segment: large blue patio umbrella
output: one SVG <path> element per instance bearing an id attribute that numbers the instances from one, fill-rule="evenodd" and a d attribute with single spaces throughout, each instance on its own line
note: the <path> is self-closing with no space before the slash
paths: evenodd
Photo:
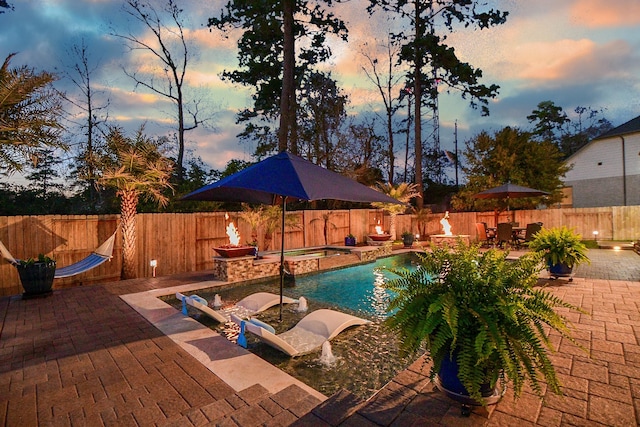
<path id="1" fill-rule="evenodd" d="M 282 319 L 282 303 L 284 276 L 284 225 L 287 199 L 309 201 L 327 199 L 365 203 L 376 202 L 402 204 L 399 201 L 353 180 L 314 164 L 302 158 L 286 152 L 281 153 L 263 160 L 241 171 L 187 194 L 181 200 L 222 201 L 229 201 L 268 204 L 282 203 L 282 234 L 280 265 L 280 319 Z"/>

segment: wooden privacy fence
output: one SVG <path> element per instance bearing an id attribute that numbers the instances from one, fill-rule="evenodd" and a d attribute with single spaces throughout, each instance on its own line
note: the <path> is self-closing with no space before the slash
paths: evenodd
<path id="1" fill-rule="evenodd" d="M 137 277 L 151 277 L 153 271 L 149 261 L 157 260 L 156 274 L 160 276 L 177 273 L 212 269 L 214 252 L 212 248 L 228 243 L 226 228 L 230 220 L 238 227 L 243 243 L 251 240 L 250 226 L 240 219 L 237 212 L 230 212 L 228 221 L 224 212 L 181 214 L 138 214 L 137 219 Z M 71 264 L 87 256 L 114 232 L 119 225 L 119 215 L 83 216 L 69 216 L 50 215 L 0 217 L 0 239 L 15 258 L 24 259 L 43 253 L 53 257 L 61 267 Z M 351 232 L 362 243 L 378 224 L 389 231 L 389 217 L 378 210 L 361 209 L 327 211 L 317 210 L 295 211 L 287 213 L 298 225 L 286 227 L 285 236 L 285 248 L 296 248 L 326 245 L 343 245 L 345 236 Z M 528 222 L 542 222 L 545 227 L 567 226 L 574 229 L 586 239 L 593 238 L 593 231 L 598 231 L 599 240 L 632 240 L 640 238 L 640 206 L 622 207 L 513 211 L 501 214 L 500 221 L 514 220 L 525 226 Z M 59 288 L 119 280 L 122 266 L 122 236 L 118 231 L 113 259 L 92 270 L 70 278 L 56 279 L 53 288 Z M 435 213 L 427 216 L 421 223 L 415 215 L 398 215 L 396 222 L 397 237 L 404 231 L 429 235 L 440 234 L 442 213 Z M 486 222 L 492 226 L 495 220 L 493 212 L 449 213 L 453 234 L 468 234 L 475 240 L 475 222 Z M 22 292 L 16 269 L 5 261 L 0 260 L 0 295 L 14 295 Z M 281 243 L 281 234 L 279 229 L 273 233 L 271 242 L 265 241 L 264 230 L 258 230 L 258 243 L 260 250 L 279 250 Z"/>

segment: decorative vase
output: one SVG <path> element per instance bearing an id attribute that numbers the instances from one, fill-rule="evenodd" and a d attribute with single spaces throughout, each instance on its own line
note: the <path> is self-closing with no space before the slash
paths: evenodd
<path id="1" fill-rule="evenodd" d="M 408 235 L 403 235 L 403 244 L 405 248 L 411 248 L 414 242 L 414 236 L 411 234 L 406 234 Z"/>
<path id="2" fill-rule="evenodd" d="M 23 295 L 24 298 L 47 295 L 52 292 L 52 287 L 55 274 L 56 266 L 55 262 L 51 262 L 47 263 L 43 262 L 37 262 L 18 266 L 17 267 L 21 282 L 22 285 L 25 291 Z"/>
<path id="3" fill-rule="evenodd" d="M 356 239 L 355 237 L 351 237 L 347 236 L 346 238 L 345 236 L 345 246 L 356 246 Z"/>

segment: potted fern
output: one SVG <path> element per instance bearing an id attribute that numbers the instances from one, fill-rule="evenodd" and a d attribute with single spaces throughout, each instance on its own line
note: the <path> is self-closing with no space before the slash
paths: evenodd
<path id="1" fill-rule="evenodd" d="M 26 260 L 22 260 L 16 265 L 22 285 L 25 291 L 23 297 L 29 298 L 30 297 L 45 295 L 51 293 L 56 267 L 56 261 L 43 254 L 39 254 L 37 258 L 30 258 Z"/>
<path id="2" fill-rule="evenodd" d="M 529 244 L 529 248 L 534 251 L 539 252 L 543 255 L 547 268 L 551 276 L 558 277 L 569 277 L 570 282 L 572 279 L 573 268 L 582 263 L 589 263 L 590 261 L 587 255 L 587 248 L 581 240 L 581 236 L 565 226 L 555 228 L 544 228 L 538 232 Z"/>
<path id="3" fill-rule="evenodd" d="M 542 289 L 534 288 L 541 266 L 541 253 L 528 253 L 515 262 L 506 260 L 507 253 L 493 249 L 481 254 L 478 245 L 467 246 L 459 241 L 455 250 L 433 247 L 430 252 L 419 254 L 419 267 L 414 271 L 403 269 L 391 269 L 399 278 L 389 281 L 386 287 L 394 293 L 388 309 L 391 314 L 385 323 L 401 338 L 401 349 L 411 354 L 426 350 L 433 363 L 431 376 L 437 386 L 449 396 L 461 402 L 464 409 L 472 405 L 487 405 L 498 402 L 508 383 L 518 397 L 526 383 L 541 397 L 545 387 L 560 395 L 560 385 L 548 353 L 552 348 L 547 329 L 551 329 L 572 340 L 566 318 L 555 311 L 556 306 L 579 310 Z"/>

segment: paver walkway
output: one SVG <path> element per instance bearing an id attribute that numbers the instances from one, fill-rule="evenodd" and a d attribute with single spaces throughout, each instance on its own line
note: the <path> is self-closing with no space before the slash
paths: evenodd
<path id="1" fill-rule="evenodd" d="M 119 295 L 209 279 L 205 272 L 60 290 L 47 298 L 24 301 L 18 297 L 0 299 L 0 424 L 11 426 L 62 425 L 113 425 L 328 426 L 385 426 L 466 425 L 559 426 L 563 425 L 614 426 L 638 425 L 640 408 L 640 256 L 630 251 L 619 252 L 595 250 L 590 252 L 591 266 L 580 266 L 572 283 L 562 280 L 545 283 L 548 288 L 564 299 L 582 307 L 590 315 L 571 315 L 576 327 L 576 336 L 588 353 L 556 337 L 554 343 L 559 352 L 553 357 L 564 386 L 564 398 L 546 394 L 543 402 L 527 391 L 515 404 L 507 395 L 493 410 L 491 417 L 477 410 L 468 418 L 462 417 L 458 406 L 434 389 L 427 377 L 429 366 L 420 359 L 366 402 L 360 402 L 348 392 L 341 392 L 322 403 L 295 385 L 273 395 L 259 385 L 236 392 L 149 323 L 120 299 Z"/>

